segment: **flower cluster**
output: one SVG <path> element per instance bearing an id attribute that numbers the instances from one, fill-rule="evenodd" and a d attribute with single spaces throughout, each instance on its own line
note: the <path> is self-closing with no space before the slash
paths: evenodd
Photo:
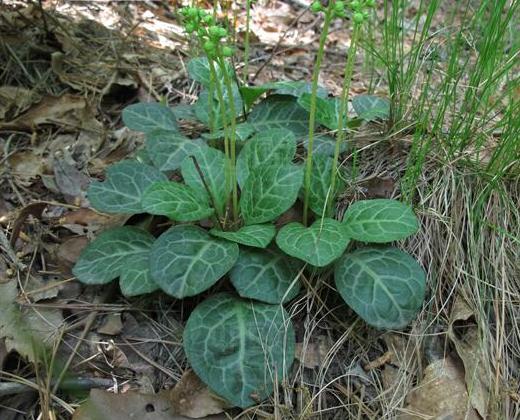
<path id="1" fill-rule="evenodd" d="M 180 12 L 183 17 L 185 31 L 189 34 L 196 34 L 200 44 L 209 58 L 224 57 L 231 57 L 234 53 L 234 49 L 225 42 L 229 32 L 223 27 L 218 25 L 214 17 L 203 9 L 196 7 L 183 7 Z"/>
<path id="2" fill-rule="evenodd" d="M 369 14 L 367 9 L 375 7 L 375 0 L 354 0 L 349 3 L 349 6 L 353 13 L 352 16 L 353 21 L 357 24 L 361 24 L 368 19 Z M 333 5 L 333 17 L 344 18 L 347 16 L 346 12 L 347 8 L 345 2 L 341 0 L 336 0 Z M 315 13 L 321 12 L 325 11 L 326 7 L 319 0 L 315 0 L 311 5 L 311 10 Z"/>

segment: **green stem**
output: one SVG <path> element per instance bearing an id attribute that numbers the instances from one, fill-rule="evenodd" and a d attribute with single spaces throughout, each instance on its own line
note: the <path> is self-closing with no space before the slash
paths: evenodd
<path id="1" fill-rule="evenodd" d="M 338 169 L 338 163 L 341 146 L 345 138 L 348 109 L 347 108 L 348 99 L 353 72 L 356 55 L 357 46 L 361 25 L 354 23 L 354 26 L 351 40 L 351 44 L 347 54 L 347 58 L 345 66 L 343 85 L 339 111 L 338 126 L 332 168 L 330 186 L 330 199 L 327 203 L 327 212 L 329 211 L 334 200 L 336 189 L 336 180 Z"/>
<path id="2" fill-rule="evenodd" d="M 246 30 L 244 42 L 244 73 L 243 75 L 244 83 L 247 87 L 248 83 L 248 64 L 250 49 L 250 23 L 251 15 L 250 11 L 251 7 L 251 0 L 246 0 Z"/>
<path id="3" fill-rule="evenodd" d="M 324 23 L 320 37 L 318 50 L 312 76 L 312 84 L 309 121 L 309 131 L 308 150 L 304 182 L 304 195 L 303 218 L 303 224 L 307 226 L 310 185 L 312 169 L 313 148 L 316 110 L 316 101 L 318 86 L 318 81 L 325 48 L 325 44 L 331 22 L 333 18 L 334 2 L 329 0 L 329 4 L 325 12 L 325 16 Z"/>
<path id="4" fill-rule="evenodd" d="M 230 131 L 230 153 L 231 171 L 232 193 L 232 201 L 233 217 L 235 222 L 238 221 L 238 192 L 236 172 L 236 108 L 233 93 L 232 82 L 226 67 L 225 61 L 220 54 L 217 61 L 224 76 L 224 81 L 228 93 L 229 109 L 231 114 Z"/>

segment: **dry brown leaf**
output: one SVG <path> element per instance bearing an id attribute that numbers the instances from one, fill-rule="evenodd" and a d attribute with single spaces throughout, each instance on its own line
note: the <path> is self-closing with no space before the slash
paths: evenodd
<path id="1" fill-rule="evenodd" d="M 325 359 L 328 352 L 331 346 L 327 336 L 319 336 L 315 342 L 304 344 L 306 343 L 296 343 L 295 352 L 295 357 L 307 368 L 312 369 L 320 367 Z"/>
<path id="2" fill-rule="evenodd" d="M 42 174 L 44 163 L 41 157 L 31 151 L 27 150 L 25 151 L 20 151 L 13 154 L 7 159 L 10 169 L 10 173 L 24 183 L 29 182 Z"/>
<path id="3" fill-rule="evenodd" d="M 21 112 L 23 112 L 35 102 L 36 102 L 42 98 L 36 92 L 17 86 L 2 86 L 0 89 L 0 120 L 16 118 Z"/>
<path id="4" fill-rule="evenodd" d="M 59 225 L 77 234 L 83 235 L 84 234 L 91 234 L 104 229 L 123 225 L 129 217 L 128 215 L 110 215 L 99 213 L 91 209 L 81 208 L 76 210 L 68 212 L 58 220 Z"/>
<path id="5" fill-rule="evenodd" d="M 192 370 L 188 370 L 182 376 L 180 380 L 170 392 L 170 399 L 174 412 L 192 418 L 203 418 L 209 415 L 222 413 L 229 405 L 222 399 L 211 392 L 208 388 L 198 377 Z"/>
<path id="6" fill-rule="evenodd" d="M 22 308 L 16 301 L 18 293 L 16 280 L 12 280 L 5 283 L 0 283 L 0 337 L 5 337 L 5 345 L 8 352 L 14 350 L 24 357 L 32 361 L 38 360 L 41 351 L 46 347 L 52 347 L 54 341 L 60 337 L 59 329 L 63 322 L 62 312 L 56 309 L 38 308 Z"/>
<path id="7" fill-rule="evenodd" d="M 474 312 L 462 298 L 458 296 L 452 309 L 450 325 L 449 326 L 448 335 L 454 344 L 458 355 L 461 359 L 464 365 L 466 386 L 470 393 L 471 404 L 483 418 L 486 418 L 488 413 L 489 393 L 490 388 L 489 381 L 491 377 L 491 369 L 489 365 L 489 356 L 487 359 L 483 347 L 483 341 L 479 335 L 478 328 L 474 323 L 460 328 L 455 328 L 456 321 L 470 321 L 474 316 Z"/>
<path id="8" fill-rule="evenodd" d="M 407 404 L 402 414 L 398 416 L 398 420 L 418 420 L 427 418 L 434 419 L 467 420 L 479 420 L 480 418 L 477 412 L 471 407 L 465 385 L 463 367 L 457 364 L 453 359 L 449 358 L 437 360 L 426 367 L 424 377 L 416 388 L 407 397 Z"/>
<path id="9" fill-rule="evenodd" d="M 64 159 L 54 158 L 53 165 L 55 182 L 58 189 L 64 196 L 74 198 L 80 197 L 84 195 L 84 192 L 88 186 L 89 182 L 89 177 L 80 171 L 73 165 L 69 163 Z"/>
<path id="10" fill-rule="evenodd" d="M 104 321 L 102 326 L 97 329 L 98 333 L 102 334 L 111 335 L 116 335 L 120 334 L 123 328 L 123 324 L 121 318 L 121 313 L 112 313 L 107 315 Z"/>
<path id="11" fill-rule="evenodd" d="M 69 94 L 65 94 L 57 97 L 53 96 L 45 97 L 38 103 L 33 106 L 26 112 L 11 121 L 0 124 L 0 129 L 7 129 L 32 131 L 38 126 L 51 124 L 56 125 L 64 129 L 83 129 L 102 133 L 102 126 L 93 116 L 93 112 L 90 107 L 85 98 Z"/>
<path id="12" fill-rule="evenodd" d="M 66 269 L 70 269 L 76 262 L 82 250 L 86 247 L 89 242 L 86 236 L 79 236 L 77 237 L 73 237 L 66 240 L 59 245 L 56 255 L 59 265 Z"/>

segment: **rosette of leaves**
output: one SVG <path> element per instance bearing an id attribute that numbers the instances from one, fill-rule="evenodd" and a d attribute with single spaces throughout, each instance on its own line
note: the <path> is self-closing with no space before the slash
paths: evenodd
<path id="1" fill-rule="evenodd" d="M 417 218 L 409 207 L 395 200 L 365 200 L 350 204 L 342 220 L 337 220 L 330 208 L 339 191 L 330 191 L 331 158 L 327 154 L 317 155 L 311 182 L 311 204 L 315 220 L 309 227 L 294 221 L 276 229 L 278 219 L 295 205 L 301 195 L 303 179 L 302 158 L 297 156 L 297 147 L 308 127 L 308 112 L 297 102 L 307 89 L 302 85 L 279 84 L 268 86 L 273 93 L 252 106 L 247 116 L 249 134 L 245 137 L 236 162 L 236 177 L 240 189 L 239 220 L 230 221 L 230 163 L 219 143 L 187 137 L 179 128 L 178 115 L 186 115 L 159 104 L 136 104 L 124 109 L 123 120 L 128 127 L 145 133 L 147 163 L 127 159 L 108 168 L 104 181 L 94 181 L 87 192 L 92 207 L 101 212 L 131 214 L 145 213 L 169 219 L 171 226 L 156 236 L 139 227 L 125 226 L 104 231 L 83 251 L 73 271 L 77 278 L 87 284 L 105 284 L 117 278 L 125 296 L 133 296 L 160 290 L 178 299 L 204 293 L 226 276 L 235 290 L 213 296 L 202 302 L 189 317 L 184 334 L 184 343 L 188 360 L 198 375 L 213 391 L 237 406 L 246 407 L 269 396 L 275 383 L 280 383 L 293 362 L 295 337 L 290 318 L 281 305 L 295 298 L 301 289 L 300 276 L 304 272 L 315 273 L 315 267 L 330 267 L 324 273 L 333 272 L 337 290 L 349 306 L 368 323 L 378 328 L 403 328 L 414 319 L 423 302 L 425 290 L 425 272 L 412 257 L 389 244 L 412 235 L 418 228 Z M 194 78 L 204 85 L 208 76 L 202 60 L 188 65 Z"/>

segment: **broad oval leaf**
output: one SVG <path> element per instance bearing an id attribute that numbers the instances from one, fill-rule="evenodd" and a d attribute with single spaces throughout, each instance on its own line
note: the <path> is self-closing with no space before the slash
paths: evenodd
<path id="1" fill-rule="evenodd" d="M 146 133 L 148 133 L 159 129 L 169 131 L 178 131 L 178 126 L 174 115 L 170 108 L 159 103 L 138 103 L 129 106 L 124 109 L 122 113 L 122 118 L 125 125 L 130 129 Z"/>
<path id="2" fill-rule="evenodd" d="M 277 245 L 287 254 L 302 260 L 316 267 L 323 267 L 331 263 L 342 255 L 350 241 L 349 237 L 345 233 L 342 224 L 334 219 L 325 218 L 315 221 L 309 228 L 297 222 L 286 224 L 278 233 L 276 240 Z"/>
<path id="3" fill-rule="evenodd" d="M 395 200 L 387 199 L 371 199 L 358 201 L 349 206 L 343 217 L 343 222 L 348 235 L 353 239 L 364 242 L 385 243 L 403 239 L 413 234 L 418 230 L 419 226 L 417 219 L 411 208 L 405 204 Z"/>
<path id="4" fill-rule="evenodd" d="M 337 289 L 347 304 L 362 318 L 369 324 L 377 328 L 394 329 L 404 328 L 414 319 L 421 307 L 425 296 L 425 273 L 421 266 L 411 256 L 400 250 L 392 247 L 378 248 L 371 247 L 359 249 L 351 253 L 345 254 L 337 263 L 335 269 L 335 281 Z"/>
<path id="5" fill-rule="evenodd" d="M 169 131 L 159 130 L 148 134 L 145 147 L 150 158 L 156 167 L 162 171 L 172 171 L 178 169 L 186 158 L 196 152 L 204 144 L 200 139 L 194 140 L 189 139 L 177 133 L 167 132 Z"/>
<path id="6" fill-rule="evenodd" d="M 228 241 L 212 237 L 203 229 L 189 225 L 179 225 L 171 228 L 161 235 L 153 244 L 150 254 L 150 264 L 152 277 L 165 293 L 175 297 L 182 298 L 198 294 L 209 288 L 231 269 L 238 257 L 238 245 Z"/>
<path id="7" fill-rule="evenodd" d="M 209 63 L 207 57 L 196 57 L 191 59 L 188 63 L 187 68 L 189 77 L 203 85 L 204 87 L 209 88 L 211 84 L 211 75 Z M 219 83 L 223 83 L 223 74 L 219 66 L 215 64 L 215 72 Z M 233 70 L 227 62 L 225 65 L 229 75 L 233 80 L 234 74 Z"/>
<path id="8" fill-rule="evenodd" d="M 222 111 L 219 99 L 214 97 L 212 101 L 209 100 L 209 93 L 207 90 L 203 90 L 200 94 L 194 106 L 194 112 L 197 119 L 208 127 L 211 127 L 211 123 L 210 108 L 212 111 L 214 120 L 215 128 L 220 128 L 225 125 L 222 116 L 223 110 L 228 125 L 229 126 L 233 114 L 228 101 L 228 95 L 224 95 L 224 105 Z M 233 88 L 233 94 L 235 109 L 235 118 L 238 118 L 241 114 L 243 110 L 242 100 L 236 84 Z"/>
<path id="9" fill-rule="evenodd" d="M 230 162 L 223 152 L 205 145 L 194 151 L 192 155 L 198 164 L 205 181 L 213 197 L 209 197 L 199 172 L 192 158 L 185 159 L 181 166 L 181 172 L 185 183 L 192 188 L 200 191 L 202 195 L 206 196 L 210 203 L 215 205 L 220 215 L 223 214 L 231 189 Z"/>
<path id="10" fill-rule="evenodd" d="M 238 260 L 230 272 L 230 279 L 241 297 L 254 299 L 271 304 L 284 303 L 294 298 L 300 290 L 299 273 L 302 264 L 278 251 L 270 249 L 255 249 L 241 248 Z"/>
<path id="11" fill-rule="evenodd" d="M 333 210 L 336 197 L 343 184 L 341 179 L 338 175 L 336 178 L 336 185 L 334 193 L 330 187 L 333 164 L 333 159 L 324 155 L 316 155 L 313 159 L 313 163 L 309 193 L 309 205 L 312 211 L 318 216 L 330 217 Z M 325 208 L 329 202 L 329 209 Z"/>
<path id="12" fill-rule="evenodd" d="M 339 119 L 339 112 L 340 102 L 339 98 L 324 98 L 316 97 L 316 121 L 331 130 L 337 130 Z M 303 93 L 298 100 L 298 104 L 308 111 L 310 111 L 311 105 L 311 95 L 308 93 Z"/>
<path id="13" fill-rule="evenodd" d="M 166 176 L 157 169 L 153 167 L 134 161 L 127 160 L 119 162 L 108 167 L 105 182 L 95 181 L 90 183 L 87 193 L 88 198 L 93 208 L 99 211 L 109 213 L 136 214 L 144 211 L 141 202 L 142 195 L 147 188 L 156 182 L 167 180 Z"/>
<path id="14" fill-rule="evenodd" d="M 303 168 L 289 163 L 283 164 L 271 163 L 267 162 L 252 169 L 242 191 L 242 196 L 240 202 L 240 208 L 246 225 L 265 223 L 273 220 L 291 207 L 297 199 L 298 192 L 303 180 Z"/>
<path id="15" fill-rule="evenodd" d="M 390 114 L 390 103 L 387 99 L 383 98 L 373 95 L 359 95 L 353 98 L 352 103 L 358 117 L 364 120 L 368 121 L 372 121 L 378 119 L 388 119 Z"/>
<path id="16" fill-rule="evenodd" d="M 308 132 L 309 117 L 308 112 L 299 105 L 295 97 L 284 95 L 271 95 L 254 107 L 248 117 L 248 124 L 257 132 L 261 132 L 273 128 L 286 128 L 293 132 L 297 137 L 304 135 Z"/>
<path id="17" fill-rule="evenodd" d="M 260 248 L 266 248 L 275 236 L 276 232 L 275 226 L 270 224 L 264 224 L 260 225 L 253 225 L 245 226 L 236 231 L 225 231 L 214 229 L 210 230 L 210 234 L 214 236 L 226 239 L 230 241 L 249 246 Z"/>
<path id="18" fill-rule="evenodd" d="M 335 138 L 326 134 L 322 134 L 316 133 L 313 138 L 313 150 L 314 156 L 319 155 L 334 156 L 336 142 Z M 340 153 L 347 151 L 347 144 L 344 140 L 341 146 L 340 144 Z M 308 135 L 302 143 L 306 150 L 308 150 L 308 146 L 309 140 Z"/>
<path id="19" fill-rule="evenodd" d="M 150 249 L 154 241 L 154 237 L 140 228 L 126 226 L 108 230 L 103 232 L 83 250 L 73 269 L 73 274 L 82 282 L 88 284 L 105 284 L 120 276 L 120 284 L 123 294 L 130 296 L 152 292 L 159 288 L 150 276 L 148 260 Z"/>
<path id="20" fill-rule="evenodd" d="M 292 324 L 286 311 L 279 305 L 273 305 L 236 298 L 228 294 L 217 294 L 197 306 L 190 316 L 183 334 L 185 351 L 190 365 L 201 379 L 216 393 L 234 405 L 245 408 L 267 398 L 273 392 L 273 383 L 280 383 L 294 361 L 295 337 Z"/>
<path id="21" fill-rule="evenodd" d="M 296 140 L 294 135 L 290 130 L 277 128 L 279 129 L 270 129 L 256 135 L 247 141 L 240 153 L 237 160 L 237 177 L 239 185 L 243 187 L 249 175 L 251 169 L 265 162 L 276 163 L 291 163 L 296 151 Z"/>
<path id="22" fill-rule="evenodd" d="M 270 91 L 280 95 L 288 95 L 298 97 L 303 93 L 311 93 L 312 89 L 312 84 L 304 81 L 293 81 L 285 80 L 281 81 L 268 83 L 258 86 L 244 86 L 240 88 L 241 93 L 246 106 L 248 108 L 264 93 Z M 324 98 L 328 96 L 328 91 L 324 88 L 318 85 L 317 95 Z"/>
<path id="23" fill-rule="evenodd" d="M 183 184 L 171 181 L 163 181 L 154 184 L 145 191 L 142 200 L 143 209 L 150 214 L 166 216 L 175 221 L 184 222 L 195 221 L 206 218 L 212 215 L 214 211 L 210 206 L 206 197 L 188 186 Z"/>

